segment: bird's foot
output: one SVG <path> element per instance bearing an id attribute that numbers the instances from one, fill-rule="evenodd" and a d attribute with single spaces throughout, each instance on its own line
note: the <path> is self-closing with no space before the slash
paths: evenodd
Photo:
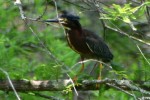
<path id="1" fill-rule="evenodd" d="M 97 89 L 100 88 L 100 84 L 96 83 L 96 87 Z M 97 80 L 101 80 L 101 77 L 99 75 Z"/>
<path id="2" fill-rule="evenodd" d="M 72 78 L 74 79 L 72 79 L 75 85 L 78 86 L 80 84 L 77 82 L 78 78 L 77 75 Z"/>

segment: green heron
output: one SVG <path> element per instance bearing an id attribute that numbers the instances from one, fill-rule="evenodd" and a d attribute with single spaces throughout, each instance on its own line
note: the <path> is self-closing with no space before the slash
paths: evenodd
<path id="1" fill-rule="evenodd" d="M 43 22 L 50 22 L 61 23 L 64 27 L 66 35 L 67 41 L 71 49 L 72 49 L 76 52 L 80 54 L 82 62 L 85 59 L 83 58 L 89 59 L 93 59 L 100 60 L 107 63 L 108 62 L 109 62 L 113 59 L 113 55 L 109 49 L 107 45 L 103 40 L 103 39 L 93 32 L 87 29 L 83 29 L 79 21 L 80 18 L 77 16 L 67 13 L 62 13 L 58 18 L 54 19 L 43 20 L 45 21 Z M 81 73 L 84 68 L 84 63 L 82 63 L 82 67 L 80 71 Z M 101 63 L 100 65 L 102 66 Z"/>

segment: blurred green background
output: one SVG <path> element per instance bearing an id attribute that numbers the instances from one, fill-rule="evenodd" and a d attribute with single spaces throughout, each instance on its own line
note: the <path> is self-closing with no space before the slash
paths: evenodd
<path id="1" fill-rule="evenodd" d="M 14 6 L 13 1 L 6 0 L 4 1 L 0 1 L 0 63 L 0 67 L 6 71 L 7 71 L 10 76 L 11 80 L 21 79 L 36 80 L 45 80 L 60 79 L 64 77 L 66 71 L 72 78 L 79 70 L 81 65 L 80 64 L 74 67 L 73 67 L 76 63 L 80 61 L 80 56 L 69 48 L 66 41 L 63 28 L 59 25 L 55 24 L 47 25 L 41 22 L 28 20 L 27 22 L 28 26 L 25 23 L 21 18 L 19 10 L 17 6 Z M 143 52 L 150 62 L 150 50 L 148 46 L 141 43 L 135 41 L 125 36 L 113 31 L 106 29 L 105 32 L 105 40 L 111 49 L 114 55 L 113 65 L 112 66 L 114 70 L 104 67 L 102 74 L 102 78 L 106 78 L 120 79 L 125 78 L 131 80 L 138 80 L 145 81 L 150 79 L 150 67 L 141 54 L 137 48 L 136 43 L 140 46 Z M 100 20 L 99 13 L 93 11 L 87 10 L 69 3 L 67 3 L 62 0 L 56 1 L 58 6 L 58 10 L 64 10 L 71 9 L 68 11 L 73 12 L 81 17 L 80 21 L 83 27 L 90 29 L 98 34 L 103 38 L 104 29 L 102 25 Z M 110 20 L 105 22 L 109 25 L 113 27 L 113 24 L 130 35 L 137 37 L 150 42 L 148 35 L 148 26 L 139 26 L 142 24 L 135 24 L 139 22 L 147 22 L 146 16 L 144 14 L 144 8 L 138 11 L 134 16 L 136 16 L 136 19 L 132 20 L 136 27 L 139 34 L 135 34 L 131 29 L 131 28 L 128 24 L 121 20 Z M 92 98 L 88 100 L 133 100 L 133 98 L 120 91 L 113 89 L 102 89 L 98 91 L 91 91 L 85 96 Z M 23 9 L 27 18 L 36 18 L 42 14 L 44 10 L 46 5 L 45 1 L 39 0 L 31 1 L 25 0 L 21 3 L 23 4 Z M 37 93 L 41 93 L 46 95 L 51 96 L 57 97 L 66 100 L 71 100 L 74 96 L 72 92 L 65 94 L 61 92 L 30 92 L 18 92 L 23 100 L 46 100 L 32 94 Z M 54 3 L 50 0 L 49 0 L 46 12 L 42 17 L 42 19 L 54 18 L 58 15 L 56 15 Z M 96 79 L 96 75 L 89 75 L 89 73 L 92 69 L 94 64 L 92 61 L 86 63 L 86 67 L 82 75 L 79 76 L 80 79 Z M 8 93 L 4 91 L 0 91 L 0 100 L 15 100 L 16 98 L 13 92 Z M 0 79 L 7 79 L 4 73 L 0 71 Z M 50 51 L 61 63 L 58 64 L 55 59 L 51 58 Z M 67 66 L 72 71 L 68 71 L 66 67 L 62 67 L 63 65 Z M 141 96 L 142 94 L 134 92 L 136 96 Z M 30 27 L 34 30 L 35 34 L 28 28 Z M 96 68 L 91 74 L 98 72 Z M 80 4 L 85 7 L 87 6 L 83 4 Z"/>

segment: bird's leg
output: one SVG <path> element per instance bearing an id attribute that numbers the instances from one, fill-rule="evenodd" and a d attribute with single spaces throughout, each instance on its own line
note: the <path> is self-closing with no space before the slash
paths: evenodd
<path id="1" fill-rule="evenodd" d="M 82 64 L 80 71 L 79 70 L 78 75 L 77 73 L 73 79 L 74 82 L 77 83 L 77 77 L 81 72 L 82 74 L 82 72 L 84 69 L 84 64 L 85 63 L 81 62 Z M 81 61 L 83 61 L 84 59 L 85 58 L 81 57 Z"/>
<path id="2" fill-rule="evenodd" d="M 99 70 L 98 80 L 101 80 L 102 78 L 101 74 L 103 66 L 101 62 L 99 66 L 100 72 Z M 96 84 L 96 88 L 99 88 L 100 85 L 98 84 Z"/>
<path id="3" fill-rule="evenodd" d="M 81 68 L 79 72 L 79 75 L 84 69 L 84 64 L 85 63 L 81 62 L 82 64 Z M 82 61 L 83 61 L 83 60 L 82 59 Z"/>
<path id="4" fill-rule="evenodd" d="M 83 61 L 84 59 L 81 55 L 81 63 L 82 65 L 80 70 L 77 75 L 79 75 L 81 72 L 82 74 L 82 72 L 84 69 L 84 65 Z"/>
<path id="5" fill-rule="evenodd" d="M 103 79 L 102 78 L 101 74 L 103 66 L 102 63 L 100 63 L 99 68 L 100 69 L 98 79 L 99 80 Z"/>

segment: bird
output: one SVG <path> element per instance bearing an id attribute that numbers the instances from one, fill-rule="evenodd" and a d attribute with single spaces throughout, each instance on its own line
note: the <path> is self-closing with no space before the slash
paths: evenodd
<path id="1" fill-rule="evenodd" d="M 48 23 L 50 22 L 63 24 L 61 25 L 64 27 L 67 41 L 70 48 L 79 54 L 80 54 L 81 58 L 81 62 L 82 61 L 85 59 L 95 59 L 99 61 L 101 61 L 105 63 L 111 62 L 112 58 L 113 60 L 113 55 L 108 46 L 100 36 L 92 31 L 88 29 L 83 28 L 81 24 L 80 23 L 80 18 L 79 16 L 66 12 L 62 12 L 64 13 L 60 14 L 58 18 L 43 20 L 44 22 Z M 79 72 L 80 74 L 84 69 L 84 63 L 82 63 L 82 66 Z M 100 69 L 102 68 L 102 64 L 100 64 Z M 100 79 L 101 75 L 100 74 L 98 79 Z"/>

